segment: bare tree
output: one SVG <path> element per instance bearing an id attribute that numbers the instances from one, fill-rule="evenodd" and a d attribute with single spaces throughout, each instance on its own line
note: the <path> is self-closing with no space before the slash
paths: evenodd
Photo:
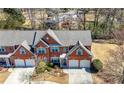
<path id="1" fill-rule="evenodd" d="M 30 22 L 31 20 L 31 25 L 32 29 L 35 29 L 35 18 L 34 11 L 35 9 L 28 8 L 27 11 L 29 18 Z"/>
<path id="2" fill-rule="evenodd" d="M 95 10 L 94 8 L 94 16 L 95 14 L 94 20 L 94 24 L 93 31 L 95 31 L 97 27 L 99 22 L 97 21 L 99 21 L 100 11 L 101 9 L 96 8 Z"/>

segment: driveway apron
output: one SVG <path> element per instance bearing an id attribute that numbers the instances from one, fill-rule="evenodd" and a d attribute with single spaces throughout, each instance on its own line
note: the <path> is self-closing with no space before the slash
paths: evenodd
<path id="1" fill-rule="evenodd" d="M 90 73 L 85 70 L 85 68 L 81 68 L 83 69 L 64 69 L 64 73 L 65 72 L 69 74 L 69 84 L 92 84 L 92 77 Z"/>

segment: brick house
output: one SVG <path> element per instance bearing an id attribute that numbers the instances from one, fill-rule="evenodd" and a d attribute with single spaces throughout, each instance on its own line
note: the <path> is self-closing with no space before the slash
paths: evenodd
<path id="1" fill-rule="evenodd" d="M 92 59 L 91 44 L 92 44 L 91 33 L 90 31 L 53 31 L 49 29 L 50 30 L 44 31 L 0 31 L 0 64 L 5 63 L 5 65 L 19 67 L 19 66 L 24 67 L 34 66 L 41 60 L 43 60 L 45 62 L 51 62 L 56 65 L 58 65 L 61 67 L 74 67 L 78 68 L 83 67 L 90 67 L 91 59 Z"/>

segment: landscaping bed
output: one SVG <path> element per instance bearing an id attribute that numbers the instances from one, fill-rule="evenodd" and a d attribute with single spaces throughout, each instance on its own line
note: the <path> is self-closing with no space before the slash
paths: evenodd
<path id="1" fill-rule="evenodd" d="M 57 66 L 52 64 L 53 63 L 47 62 L 48 63 L 41 61 L 40 61 L 37 66 L 36 66 L 32 76 L 31 75 L 31 80 L 34 81 L 40 81 L 38 82 L 43 81 L 49 81 L 58 83 L 63 84 L 67 84 L 68 82 L 69 77 L 67 73 L 64 73 L 62 69 Z"/>
<path id="2" fill-rule="evenodd" d="M 36 74 L 34 71 L 34 74 L 32 76 L 32 81 L 49 81 L 58 83 L 63 84 L 67 84 L 68 83 L 69 75 L 66 73 L 62 72 L 62 74 L 60 74 L 56 72 L 55 73 L 55 69 L 51 69 L 53 70 L 49 72 L 40 73 L 42 74 Z"/>

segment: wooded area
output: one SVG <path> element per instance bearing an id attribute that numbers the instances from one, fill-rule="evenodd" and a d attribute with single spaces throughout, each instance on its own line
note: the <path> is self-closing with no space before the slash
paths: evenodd
<path id="1" fill-rule="evenodd" d="M 114 31 L 122 30 L 124 26 L 124 9 L 110 8 L 105 8 L 107 9 L 101 8 L 91 8 L 93 9 L 87 8 L 81 8 L 77 9 L 73 8 L 50 8 L 32 9 L 28 8 L 22 9 L 24 8 L 20 9 L 7 8 L 5 9 L 0 9 L 0 29 L 18 29 L 27 30 L 25 29 L 32 30 L 30 29 L 44 30 L 50 28 L 56 30 L 63 30 L 64 27 L 64 30 L 91 30 L 93 38 L 101 38 L 105 39 L 107 38 L 111 38 L 111 33 Z"/>

